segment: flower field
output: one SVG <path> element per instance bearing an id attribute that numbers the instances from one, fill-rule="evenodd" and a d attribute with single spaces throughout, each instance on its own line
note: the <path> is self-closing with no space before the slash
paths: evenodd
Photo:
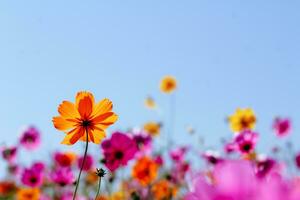
<path id="1" fill-rule="evenodd" d="M 226 140 L 222 140 L 221 148 L 217 150 L 203 149 L 200 143 L 196 146 L 191 144 L 177 145 L 172 139 L 172 123 L 167 131 L 162 128 L 166 123 L 151 121 L 138 128 L 134 128 L 127 130 L 115 130 L 114 124 L 122 114 L 114 112 L 113 103 L 110 99 L 97 100 L 97 94 L 85 91 L 79 91 L 76 95 L 74 100 L 65 100 L 57 107 L 58 114 L 49 120 L 49 126 L 54 126 L 62 140 L 57 146 L 68 145 L 69 151 L 52 151 L 49 159 L 32 161 L 30 165 L 20 163 L 18 158 L 21 151 L 43 151 L 41 131 L 34 126 L 27 127 L 22 133 L 13 146 L 1 145 L 1 156 L 5 163 L 6 170 L 0 181 L 0 199 L 13 200 L 115 200 L 241 200 L 300 200 L 300 179 L 297 175 L 297 171 L 300 166 L 300 156 L 289 142 L 283 149 L 278 147 L 273 147 L 271 155 L 261 154 L 257 148 L 260 133 L 256 129 L 257 117 L 254 110 L 250 108 L 238 108 L 227 115 L 226 122 L 232 133 Z M 271 126 L 274 134 L 280 139 L 292 133 L 292 121 L 286 117 L 275 117 Z M 180 83 L 172 76 L 164 76 L 159 84 L 160 91 L 170 98 L 170 104 L 174 103 L 175 94 Z M 147 97 L 144 102 L 146 107 L 151 110 L 156 110 L 158 106 L 152 97 Z M 81 154 L 77 154 L 72 151 L 72 144 L 81 143 L 84 147 Z M 90 153 L 89 149 L 90 145 L 98 145 L 98 153 Z M 188 127 L 185 134 L 192 135 L 197 134 L 192 127 Z M 175 115 L 171 109 L 170 118 L 170 123 Z M 112 132 L 108 132 L 108 127 Z"/>

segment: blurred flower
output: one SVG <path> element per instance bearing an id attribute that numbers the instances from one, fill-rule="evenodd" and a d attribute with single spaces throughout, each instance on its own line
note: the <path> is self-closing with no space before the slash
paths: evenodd
<path id="1" fill-rule="evenodd" d="M 154 195 L 155 199 L 158 200 L 162 200 L 171 199 L 175 198 L 177 192 L 177 188 L 174 187 L 171 183 L 164 179 L 159 181 L 153 185 L 151 190 Z"/>
<path id="2" fill-rule="evenodd" d="M 165 76 L 161 81 L 160 85 L 160 89 L 162 92 L 170 94 L 171 93 L 176 90 L 177 86 L 177 84 L 176 79 L 172 76 Z"/>
<path id="3" fill-rule="evenodd" d="M 62 143 L 63 144 L 71 145 L 75 143 L 80 139 L 81 140 L 86 141 L 86 134 L 88 134 L 88 141 L 94 143 L 99 144 L 105 136 L 105 129 L 116 121 L 118 117 L 115 113 L 112 112 L 112 102 L 108 99 L 104 99 L 96 104 L 92 93 L 88 92 L 78 92 L 76 98 L 75 104 L 68 101 L 63 101 L 58 108 L 59 116 L 53 118 L 53 123 L 56 129 L 63 131 L 68 131 Z"/>
<path id="4" fill-rule="evenodd" d="M 140 151 L 143 151 L 152 147 L 151 146 L 152 139 L 150 135 L 146 134 L 143 132 L 137 132 L 139 133 L 134 133 L 133 138 L 133 139 L 135 142 L 137 146 Z"/>
<path id="5" fill-rule="evenodd" d="M 1 148 L 1 152 L 3 159 L 10 163 L 12 163 L 16 160 L 17 152 L 17 147 L 13 146 L 11 147 L 3 147 Z"/>
<path id="6" fill-rule="evenodd" d="M 202 156 L 206 161 L 206 162 L 210 164 L 215 165 L 222 161 L 218 152 L 210 150 L 205 151 L 202 155 Z"/>
<path id="7" fill-rule="evenodd" d="M 159 123 L 153 122 L 149 122 L 145 124 L 144 127 L 145 133 L 146 131 L 149 135 L 153 136 L 157 136 L 160 132 L 161 124 Z"/>
<path id="8" fill-rule="evenodd" d="M 246 129 L 254 129 L 256 122 L 256 118 L 253 110 L 249 108 L 244 109 L 240 109 L 238 108 L 234 114 L 228 117 L 229 123 L 230 123 L 230 127 L 233 132 L 239 132 Z"/>
<path id="9" fill-rule="evenodd" d="M 228 143 L 224 145 L 224 149 L 227 154 L 231 153 L 235 151 L 237 147 L 235 143 L 233 142 L 229 142 L 231 143 Z"/>
<path id="10" fill-rule="evenodd" d="M 277 117 L 278 118 L 275 118 L 273 125 L 273 129 L 276 135 L 280 137 L 284 137 L 284 136 L 288 135 L 291 129 L 291 121 L 288 119 L 287 118 L 285 119 Z"/>
<path id="11" fill-rule="evenodd" d="M 56 169 L 50 174 L 50 176 L 52 181 L 60 186 L 65 186 L 74 183 L 75 179 L 75 178 L 71 169 L 67 167 L 61 167 Z"/>
<path id="12" fill-rule="evenodd" d="M 108 169 L 113 172 L 114 171 L 118 168 L 126 165 L 128 161 L 132 159 L 137 151 L 137 146 L 134 140 L 126 135 L 126 134 L 120 132 L 117 132 L 113 133 L 110 139 L 104 141 L 101 145 L 104 154 L 105 164 Z"/>
<path id="13" fill-rule="evenodd" d="M 187 152 L 188 148 L 186 147 L 179 147 L 174 150 L 170 151 L 170 153 L 169 153 L 172 160 L 178 162 L 183 160 L 185 155 Z"/>
<path id="14" fill-rule="evenodd" d="M 89 170 L 91 171 L 88 171 L 86 176 L 85 178 L 85 182 L 89 185 L 93 185 L 98 182 L 98 177 L 94 170 Z"/>
<path id="15" fill-rule="evenodd" d="M 300 153 L 299 153 L 297 154 L 296 154 L 295 158 L 295 162 L 298 169 L 300 169 Z"/>
<path id="16" fill-rule="evenodd" d="M 158 166 L 162 166 L 164 163 L 163 157 L 161 155 L 156 155 L 154 158 L 154 162 L 155 160 L 156 164 L 158 164 Z"/>
<path id="17" fill-rule="evenodd" d="M 157 176 L 158 168 L 158 166 L 155 161 L 148 157 L 143 157 L 139 159 L 138 159 L 135 165 L 133 166 L 132 173 L 133 178 L 135 178 L 139 183 L 143 185 L 147 185 L 151 183 Z"/>
<path id="18" fill-rule="evenodd" d="M 84 171 L 88 171 L 92 169 L 94 164 L 94 160 L 92 156 L 88 154 L 86 156 L 84 165 L 82 170 Z M 83 155 L 82 157 L 79 157 L 78 161 L 77 165 L 78 163 L 78 168 L 80 169 L 82 165 L 82 163 L 84 159 Z"/>
<path id="19" fill-rule="evenodd" d="M 258 135 L 258 134 L 250 130 L 245 130 L 238 134 L 235 139 L 235 144 L 236 142 L 239 151 L 244 154 L 247 154 L 254 151 L 256 143 L 257 143 Z"/>
<path id="20" fill-rule="evenodd" d="M 270 173 L 275 167 L 276 165 L 276 161 L 272 159 L 266 158 L 268 159 L 259 160 L 256 165 L 256 175 L 260 178 L 264 177 Z"/>
<path id="21" fill-rule="evenodd" d="M 155 109 L 156 108 L 156 104 L 153 98 L 152 97 L 148 97 L 146 98 L 144 103 L 147 108 L 151 109 Z"/>
<path id="22" fill-rule="evenodd" d="M 62 167 L 68 167 L 72 166 L 72 165 L 76 159 L 76 154 L 72 152 L 56 152 L 54 155 L 54 159 L 56 163 L 57 164 Z"/>
<path id="23" fill-rule="evenodd" d="M 40 190 L 37 188 L 22 188 L 18 190 L 17 195 L 17 200 L 39 200 L 40 198 Z"/>
<path id="24" fill-rule="evenodd" d="M 38 148 L 40 144 L 40 134 L 38 130 L 35 127 L 31 126 L 29 127 L 23 131 L 23 132 L 20 139 L 20 143 L 25 149 L 30 150 L 34 150 Z"/>
<path id="25" fill-rule="evenodd" d="M 25 168 L 22 173 L 21 178 L 22 183 L 27 186 L 33 187 L 40 187 L 43 183 L 43 171 L 44 169 L 41 163 L 36 163 L 29 168 Z"/>
<path id="26" fill-rule="evenodd" d="M 0 181 L 0 199 L 9 195 L 14 192 L 15 192 L 15 191 L 17 188 L 14 182 L 10 181 Z"/>

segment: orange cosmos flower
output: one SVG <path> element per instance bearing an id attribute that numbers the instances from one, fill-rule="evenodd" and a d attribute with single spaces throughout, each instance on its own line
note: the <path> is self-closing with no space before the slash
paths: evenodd
<path id="1" fill-rule="evenodd" d="M 143 128 L 144 128 L 145 132 L 147 132 L 149 135 L 154 136 L 158 135 L 160 132 L 161 124 L 159 123 L 153 122 L 149 122 L 145 124 Z"/>
<path id="2" fill-rule="evenodd" d="M 162 92 L 170 94 L 171 93 L 176 90 L 177 86 L 177 82 L 175 78 L 172 76 L 165 76 L 161 81 L 160 85 L 160 89 Z"/>
<path id="3" fill-rule="evenodd" d="M 72 145 L 79 140 L 86 141 L 87 135 L 88 133 L 88 142 L 99 144 L 106 135 L 105 133 L 105 129 L 116 121 L 118 117 L 112 110 L 113 106 L 112 102 L 108 99 L 103 99 L 97 103 L 95 102 L 93 94 L 89 92 L 78 92 L 76 98 L 75 104 L 68 101 L 64 101 L 60 104 L 58 108 L 59 116 L 53 118 L 53 123 L 56 129 L 66 132 L 66 136 L 61 144 Z"/>
<path id="4" fill-rule="evenodd" d="M 175 197 L 177 192 L 177 188 L 172 185 L 171 183 L 166 180 L 160 180 L 160 181 L 154 184 L 151 190 L 152 190 L 152 194 L 153 193 L 156 200 L 160 200 L 171 199 Z"/>
<path id="5" fill-rule="evenodd" d="M 35 188 L 21 188 L 23 189 L 19 189 L 17 193 L 17 200 L 39 200 L 40 196 L 40 192 L 39 189 Z"/>
<path id="6" fill-rule="evenodd" d="M 139 159 L 138 159 L 132 170 L 132 174 L 133 178 L 137 179 L 138 182 L 143 185 L 147 185 L 151 183 L 156 177 L 157 176 L 158 166 L 155 161 L 154 161 L 148 157 L 143 157 Z"/>

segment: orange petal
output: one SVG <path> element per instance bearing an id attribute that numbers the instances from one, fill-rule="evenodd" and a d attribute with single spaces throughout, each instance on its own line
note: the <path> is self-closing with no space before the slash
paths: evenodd
<path id="1" fill-rule="evenodd" d="M 81 126 L 80 128 L 76 128 L 72 130 L 68 133 L 67 134 L 61 143 L 64 144 L 68 145 L 72 145 L 76 143 L 84 134 L 85 132 L 83 128 Z"/>
<path id="2" fill-rule="evenodd" d="M 94 97 L 92 93 L 85 91 L 80 91 L 82 92 L 78 92 L 76 96 L 76 100 L 75 105 L 77 109 L 79 106 L 79 104 L 80 100 L 86 97 L 88 97 L 92 100 L 93 104 L 95 100 L 94 101 Z"/>
<path id="3" fill-rule="evenodd" d="M 63 101 L 59 106 L 58 111 L 63 118 L 68 119 L 72 119 L 79 118 L 80 116 L 74 104 L 68 101 Z"/>
<path id="4" fill-rule="evenodd" d="M 100 143 L 106 136 L 105 132 L 103 130 L 99 129 L 93 129 L 91 133 L 93 136 L 94 141 L 92 141 L 96 144 L 100 144 Z"/>
<path id="5" fill-rule="evenodd" d="M 86 96 L 82 98 L 81 98 L 78 103 L 78 110 L 80 114 L 81 117 L 85 119 L 89 118 L 92 112 L 93 108 L 93 103 L 94 103 L 92 98 L 90 96 Z"/>
<path id="6" fill-rule="evenodd" d="M 59 116 L 57 117 L 53 117 L 52 121 L 54 125 L 55 128 L 59 130 L 64 131 L 68 130 L 72 128 L 76 125 L 74 122 L 68 121 L 63 118 Z"/>
<path id="7" fill-rule="evenodd" d="M 113 105 L 111 101 L 108 99 L 106 98 L 98 102 L 95 106 L 92 114 L 93 116 L 97 116 L 107 112 L 111 111 L 113 107 Z"/>
<path id="8" fill-rule="evenodd" d="M 107 125 L 108 126 L 114 123 L 118 120 L 118 114 L 117 116 L 114 112 L 113 114 L 109 116 L 99 123 L 102 125 Z"/>

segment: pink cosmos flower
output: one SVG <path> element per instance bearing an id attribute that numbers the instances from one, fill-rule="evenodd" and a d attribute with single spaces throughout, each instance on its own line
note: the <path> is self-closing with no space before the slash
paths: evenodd
<path id="1" fill-rule="evenodd" d="M 209 150 L 205 151 L 202 155 L 202 156 L 205 160 L 208 163 L 212 165 L 215 165 L 222 161 L 222 159 L 219 154 L 219 153 L 214 151 Z"/>
<path id="2" fill-rule="evenodd" d="M 295 163 L 298 169 L 300 169 L 300 153 L 298 153 L 295 157 Z"/>
<path id="3" fill-rule="evenodd" d="M 34 150 L 38 148 L 40 144 L 40 134 L 38 130 L 35 127 L 31 126 L 30 127 L 24 130 L 22 134 L 20 139 L 20 143 L 25 149 L 30 150 Z"/>
<path id="4" fill-rule="evenodd" d="M 17 153 L 17 147 L 13 146 L 11 147 L 3 147 L 1 148 L 1 152 L 3 159 L 7 161 L 9 163 L 14 163 L 15 159 L 16 161 Z"/>
<path id="5" fill-rule="evenodd" d="M 41 163 L 35 163 L 29 168 L 25 168 L 21 176 L 21 180 L 23 184 L 32 187 L 40 187 L 43 183 L 43 177 L 44 165 Z"/>
<path id="6" fill-rule="evenodd" d="M 163 157 L 161 155 L 157 155 L 154 157 L 154 161 L 160 166 L 162 166 L 164 163 Z"/>
<path id="7" fill-rule="evenodd" d="M 239 133 L 235 139 L 235 142 L 237 146 L 239 151 L 244 154 L 250 153 L 254 151 L 256 143 L 257 143 L 258 135 L 258 134 L 250 130 L 245 130 L 240 133 L 240 135 Z"/>
<path id="8" fill-rule="evenodd" d="M 73 172 L 72 172 L 71 168 L 65 167 L 61 167 L 56 169 L 50 174 L 50 176 L 51 180 L 55 183 L 61 186 L 65 186 L 71 184 L 75 181 Z"/>
<path id="9" fill-rule="evenodd" d="M 91 170 L 94 164 L 94 161 L 92 156 L 88 154 L 87 154 L 83 168 L 83 171 L 87 171 Z M 77 165 L 79 169 L 81 168 L 83 160 L 83 156 L 82 156 L 80 157 L 79 157 Z"/>
<path id="10" fill-rule="evenodd" d="M 104 141 L 101 145 L 104 155 L 104 162 L 106 166 L 110 171 L 114 171 L 118 168 L 127 164 L 127 162 L 133 158 L 138 149 L 137 148 L 135 141 L 125 134 L 120 132 L 116 132 L 114 133 L 113 133 L 110 139 Z"/>
<path id="11" fill-rule="evenodd" d="M 186 147 L 180 147 L 172 151 L 169 152 L 171 153 L 169 153 L 172 160 L 176 162 L 178 162 L 183 161 L 184 157 L 187 152 L 188 148 Z"/>
<path id="12" fill-rule="evenodd" d="M 142 156 L 151 154 L 152 146 L 152 137 L 144 132 L 140 131 L 134 131 L 133 134 L 133 139 L 135 142 L 137 146 L 138 150 L 137 154 L 136 152 L 136 157 L 142 157 Z"/>
<path id="13" fill-rule="evenodd" d="M 287 118 L 282 118 L 276 117 L 278 118 L 275 118 L 273 125 L 273 129 L 275 133 L 278 137 L 282 137 L 286 136 L 290 133 L 291 127 L 291 121 Z"/>

